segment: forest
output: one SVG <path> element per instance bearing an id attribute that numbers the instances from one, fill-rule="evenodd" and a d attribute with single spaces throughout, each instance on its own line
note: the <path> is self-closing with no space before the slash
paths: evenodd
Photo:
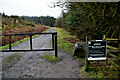
<path id="1" fill-rule="evenodd" d="M 80 39 L 84 40 L 85 38 L 85 36 L 91 36 L 92 39 L 102 39 L 103 35 L 105 35 L 110 38 L 118 38 L 118 36 L 120 32 L 120 2 L 63 2 L 57 2 L 59 3 L 54 4 L 54 6 L 58 6 L 63 8 L 62 16 L 57 19 L 55 24 L 57 27 L 64 28 L 69 31 L 71 32 L 71 34 L 75 35 Z M 67 9 L 67 13 L 66 11 Z"/>
<path id="2" fill-rule="evenodd" d="M 18 19 L 19 21 L 19 19 L 31 21 L 37 23 L 35 24 L 39 24 L 53 27 L 55 23 L 56 18 L 49 16 L 38 16 L 40 17 L 36 16 L 23 16 L 11 15 L 9 16 L 4 13 L 0 13 L 3 17 L 13 18 L 17 20 Z"/>
<path id="3" fill-rule="evenodd" d="M 40 23 L 39 24 L 53 27 L 56 19 L 54 17 L 46 16 L 40 16 L 42 17 L 34 16 L 31 17 L 27 16 L 21 16 L 21 18 L 27 20 L 32 21 L 36 23 Z"/>

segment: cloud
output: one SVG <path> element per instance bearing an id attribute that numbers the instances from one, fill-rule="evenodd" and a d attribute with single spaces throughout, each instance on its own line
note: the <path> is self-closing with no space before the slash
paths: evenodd
<path id="1" fill-rule="evenodd" d="M 51 2 L 53 2 L 56 0 L 0 0 L 0 12 L 5 12 L 5 14 L 10 15 L 16 15 L 23 16 L 21 15 L 36 16 L 47 16 L 47 15 L 56 17 L 56 19 L 58 15 L 59 16 L 61 12 L 61 9 L 57 7 L 55 8 L 51 8 L 47 5 L 51 5 Z"/>

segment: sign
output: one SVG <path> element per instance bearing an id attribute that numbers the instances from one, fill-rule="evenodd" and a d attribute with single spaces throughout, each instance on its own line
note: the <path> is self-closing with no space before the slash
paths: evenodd
<path id="1" fill-rule="evenodd" d="M 88 41 L 88 60 L 106 60 L 107 54 L 107 41 L 103 40 L 97 40 L 95 41 Z"/>

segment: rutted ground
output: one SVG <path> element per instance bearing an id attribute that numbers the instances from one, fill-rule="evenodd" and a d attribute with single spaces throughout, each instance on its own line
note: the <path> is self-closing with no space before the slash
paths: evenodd
<path id="1" fill-rule="evenodd" d="M 80 73 L 80 65 L 81 67 L 82 63 L 80 63 L 73 58 L 73 56 L 67 53 L 62 51 L 62 49 L 58 49 L 58 55 L 62 60 L 60 62 L 56 63 L 51 63 L 46 60 L 42 58 L 41 57 L 41 56 L 46 55 L 54 55 L 54 51 L 50 51 L 44 52 L 46 51 L 40 52 L 41 51 L 27 52 L 22 52 L 18 53 L 18 52 L 14 54 L 19 54 L 21 56 L 20 60 L 16 63 L 12 65 L 5 68 L 4 66 L 3 69 L 3 77 L 6 78 L 21 78 L 25 77 L 29 78 L 33 77 L 31 78 L 80 78 L 78 77 L 82 78 L 87 76 L 82 75 L 82 73 Z M 51 36 L 49 35 L 42 35 L 38 37 L 33 39 L 33 45 L 34 43 L 33 47 L 34 49 L 43 48 L 51 48 L 52 46 L 50 42 L 51 38 Z M 29 49 L 29 41 L 25 41 L 27 42 L 24 42 L 20 44 L 13 47 L 13 49 Z M 10 54 L 9 55 L 13 54 L 12 52 L 11 54 L 9 53 L 3 53 L 3 57 L 9 57 L 6 55 Z M 47 32 L 54 32 L 54 28 L 52 28 Z"/>

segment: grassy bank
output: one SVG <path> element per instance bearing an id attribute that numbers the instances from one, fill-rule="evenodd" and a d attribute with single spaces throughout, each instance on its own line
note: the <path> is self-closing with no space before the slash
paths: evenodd
<path id="1" fill-rule="evenodd" d="M 21 40 L 15 42 L 11 44 L 12 47 L 21 43 L 30 39 L 29 37 L 27 38 L 25 38 Z M 9 48 L 9 44 L 8 44 L 5 46 L 0 47 L 0 50 L 4 50 Z M 39 36 L 41 35 L 36 35 L 32 36 L 32 38 L 34 38 Z M 49 29 L 42 32 L 42 33 L 47 32 L 50 28 Z"/>
<path id="2" fill-rule="evenodd" d="M 78 39 L 74 36 L 70 35 L 70 32 L 67 32 L 66 30 L 59 28 L 55 27 L 55 32 L 57 32 L 57 37 L 58 47 L 62 48 L 64 51 L 69 53 L 72 54 L 74 53 L 74 48 L 75 42 L 78 42 L 80 40 Z"/>

